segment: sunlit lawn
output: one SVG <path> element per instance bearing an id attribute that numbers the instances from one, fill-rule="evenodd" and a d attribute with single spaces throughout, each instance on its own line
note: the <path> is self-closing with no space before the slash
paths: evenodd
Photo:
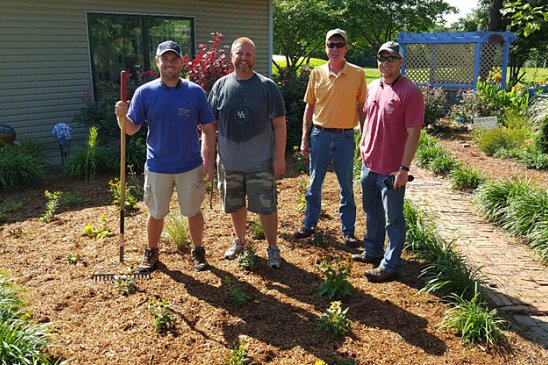
<path id="1" fill-rule="evenodd" d="M 524 83 L 538 82 L 543 79 L 548 81 L 548 68 L 525 68 L 526 72 L 524 79 Z M 380 77 L 379 69 L 373 68 L 364 68 L 366 74 L 366 78 L 368 81 L 373 80 Z M 310 67 L 313 68 L 323 64 L 327 62 L 326 60 L 315 58 L 310 59 Z M 286 64 L 284 56 L 274 56 L 274 58 L 279 65 L 283 67 Z M 275 75 L 277 72 L 276 66 L 272 65 L 272 71 Z"/>

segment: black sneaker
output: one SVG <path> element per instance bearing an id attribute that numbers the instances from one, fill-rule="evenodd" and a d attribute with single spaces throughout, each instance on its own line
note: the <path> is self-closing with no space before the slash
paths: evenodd
<path id="1" fill-rule="evenodd" d="M 310 228 L 303 227 L 302 229 L 294 233 L 293 236 L 294 239 L 300 239 L 307 238 L 313 235 L 314 231 L 313 229 L 308 229 Z"/>
<path id="2" fill-rule="evenodd" d="M 202 245 L 198 247 L 194 247 L 191 251 L 192 260 L 194 265 L 195 269 L 197 272 L 206 270 L 208 268 L 208 264 L 205 257 L 205 249 Z"/>
<path id="3" fill-rule="evenodd" d="M 368 264 L 372 264 L 376 266 L 379 266 L 381 261 L 382 261 L 383 257 L 373 257 L 368 255 L 367 256 L 365 251 L 361 252 L 363 253 L 357 254 L 352 254 L 350 258 L 354 261 Z"/>
<path id="4" fill-rule="evenodd" d="M 398 273 L 396 272 L 391 273 L 384 270 L 379 267 L 376 268 L 368 270 L 366 270 L 364 274 L 367 279 L 371 282 L 378 283 L 386 282 L 394 280 L 397 277 Z"/>
<path id="5" fill-rule="evenodd" d="M 159 261 L 159 249 L 157 248 L 145 248 L 143 258 L 141 262 L 137 267 L 138 271 L 141 272 L 149 272 L 149 273 L 155 270 Z"/>
<path id="6" fill-rule="evenodd" d="M 351 248 L 357 248 L 361 246 L 362 242 L 356 238 L 354 234 L 346 234 L 343 236 L 344 238 L 345 245 Z"/>

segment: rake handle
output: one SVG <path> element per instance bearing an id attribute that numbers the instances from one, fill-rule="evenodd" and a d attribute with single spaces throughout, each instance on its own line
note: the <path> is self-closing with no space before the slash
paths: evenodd
<path id="1" fill-rule="evenodd" d="M 120 126 L 120 262 L 124 262 L 124 234 L 125 230 L 124 226 L 125 220 L 125 206 L 126 184 L 126 129 L 125 120 L 118 122 Z M 127 87 L 128 71 L 122 70 L 120 74 L 120 95 L 121 101 L 126 102 L 127 100 Z"/>

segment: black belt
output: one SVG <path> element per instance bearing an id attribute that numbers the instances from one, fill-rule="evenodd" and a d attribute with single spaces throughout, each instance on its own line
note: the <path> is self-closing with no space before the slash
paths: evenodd
<path id="1" fill-rule="evenodd" d="M 314 127 L 321 130 L 333 133 L 344 133 L 353 130 L 353 128 L 325 128 L 314 124 Z"/>

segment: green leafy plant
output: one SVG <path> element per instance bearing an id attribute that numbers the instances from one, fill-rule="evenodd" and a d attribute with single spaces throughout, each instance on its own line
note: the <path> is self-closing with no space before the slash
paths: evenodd
<path id="1" fill-rule="evenodd" d="M 224 282 L 226 286 L 226 290 L 228 297 L 229 302 L 238 306 L 242 305 L 246 303 L 248 298 L 246 292 L 235 286 L 232 280 L 227 276 L 224 278 Z"/>
<path id="2" fill-rule="evenodd" d="M 27 184 L 38 181 L 46 176 L 45 167 L 45 158 L 31 149 L 27 149 L 23 142 L 21 145 L 12 144 L 6 145 L 0 147 L 0 190 Z"/>
<path id="3" fill-rule="evenodd" d="M 351 283 L 347 279 L 347 278 L 351 271 L 352 261 L 348 258 L 344 260 L 338 259 L 333 262 L 330 261 L 323 265 L 318 267 L 326 277 L 324 282 L 319 286 L 318 293 L 322 296 L 326 296 L 331 299 L 335 298 L 338 299 L 351 295 L 355 290 Z"/>
<path id="4" fill-rule="evenodd" d="M 89 237 L 94 238 L 100 239 L 110 237 L 112 236 L 112 233 L 108 230 L 107 225 L 106 215 L 102 214 L 100 218 L 100 223 L 101 223 L 100 227 L 95 227 L 90 223 L 87 224 L 84 229 L 82 234 Z"/>
<path id="5" fill-rule="evenodd" d="M 240 266 L 248 270 L 252 270 L 258 266 L 259 260 L 258 256 L 256 255 L 256 251 L 253 244 L 251 242 L 247 242 L 243 244 L 244 248 L 243 252 L 238 255 L 238 262 Z"/>
<path id="6" fill-rule="evenodd" d="M 473 192 L 478 186 L 482 184 L 486 181 L 486 177 L 478 171 L 468 168 L 459 168 L 451 171 L 450 175 L 451 181 L 450 179 L 451 189 L 469 192 Z"/>
<path id="7" fill-rule="evenodd" d="M 247 365 L 251 363 L 252 359 L 248 355 L 246 346 L 242 343 L 238 341 L 233 347 L 230 352 L 229 356 L 225 363 L 225 364 L 230 365 Z"/>
<path id="8" fill-rule="evenodd" d="M 189 247 L 189 235 L 187 219 L 183 215 L 178 212 L 168 214 L 165 222 L 165 226 L 162 234 L 165 239 L 174 244 L 177 250 L 181 252 L 188 251 Z"/>
<path id="9" fill-rule="evenodd" d="M 301 173 L 308 173 L 309 167 L 309 160 L 303 157 L 303 155 L 301 154 L 299 146 L 295 145 L 293 147 L 293 151 L 292 155 L 296 170 Z"/>
<path id="10" fill-rule="evenodd" d="M 54 219 L 56 210 L 59 206 L 59 201 L 63 193 L 59 191 L 51 192 L 45 189 L 44 194 L 47 200 L 45 211 L 42 217 L 42 221 L 46 222 L 46 223 L 50 222 Z"/>
<path id="11" fill-rule="evenodd" d="M 303 195 L 299 196 L 299 202 L 297 206 L 297 210 L 300 212 L 304 212 L 306 209 L 306 198 L 303 193 Z"/>
<path id="12" fill-rule="evenodd" d="M 332 335 L 336 337 L 343 336 L 347 334 L 351 333 L 351 322 L 347 315 L 349 308 L 341 309 L 341 301 L 333 301 L 328 309 L 319 317 L 320 325 L 321 329 L 328 331 Z"/>
<path id="13" fill-rule="evenodd" d="M 497 313 L 496 309 L 489 311 L 485 303 L 481 302 L 480 292 L 477 288 L 471 299 L 467 299 L 462 296 L 455 295 L 451 295 L 452 307 L 444 315 L 440 327 L 447 329 L 451 328 L 456 329 L 459 335 L 468 343 L 473 344 L 480 343 L 492 346 L 498 344 L 503 337 L 501 327 L 506 326 L 506 321 L 497 317 Z"/>
<path id="14" fill-rule="evenodd" d="M 114 279 L 114 285 L 119 293 L 125 296 L 135 293 L 137 288 L 136 284 L 132 277 L 129 275 L 121 274 L 123 275 L 116 275 Z"/>
<path id="15" fill-rule="evenodd" d="M 80 258 L 78 254 L 73 253 L 69 253 L 67 257 L 67 262 L 72 265 L 76 265 L 79 262 Z"/>
<path id="16" fill-rule="evenodd" d="M 419 87 L 423 95 L 425 107 L 425 126 L 433 124 L 440 118 L 445 114 L 445 108 L 446 94 L 442 88 L 435 88 L 424 86 Z"/>
<path id="17" fill-rule="evenodd" d="M 500 150 L 505 150 L 509 151 L 522 148 L 524 147 L 527 140 L 530 139 L 530 132 L 525 128 L 509 128 L 500 127 L 492 129 L 475 129 L 472 135 L 474 139 L 478 141 L 478 147 L 489 156 L 496 154 Z"/>
<path id="18" fill-rule="evenodd" d="M 84 199 L 77 193 L 73 192 L 67 192 L 62 195 L 61 202 L 61 206 L 72 208 L 78 207 L 85 203 Z"/>
<path id="19" fill-rule="evenodd" d="M 433 158 L 430 162 L 428 167 L 434 174 L 446 176 L 459 166 L 456 160 L 452 157 L 446 151 L 442 150 L 438 154 L 437 156 Z"/>
<path id="20" fill-rule="evenodd" d="M 112 203 L 120 208 L 121 188 L 121 184 L 119 178 L 114 178 L 108 182 L 109 186 L 109 190 L 113 195 L 114 199 Z M 134 209 L 135 204 L 137 203 L 137 199 L 132 193 L 133 187 L 126 182 L 125 191 L 125 209 L 129 210 Z"/>
<path id="21" fill-rule="evenodd" d="M 318 233 L 319 234 L 314 234 L 310 240 L 308 242 L 314 246 L 323 247 L 321 246 L 326 246 L 328 243 L 328 241 L 326 237 L 322 234 Z"/>
<path id="22" fill-rule="evenodd" d="M 171 303 L 160 299 L 149 303 L 149 307 L 153 313 L 153 318 L 154 328 L 156 332 L 162 334 L 173 329 L 175 326 L 175 318 L 171 309 Z"/>
<path id="23" fill-rule="evenodd" d="M 265 239 L 265 233 L 262 225 L 260 222 L 252 221 L 250 227 L 251 236 L 256 239 Z"/>

